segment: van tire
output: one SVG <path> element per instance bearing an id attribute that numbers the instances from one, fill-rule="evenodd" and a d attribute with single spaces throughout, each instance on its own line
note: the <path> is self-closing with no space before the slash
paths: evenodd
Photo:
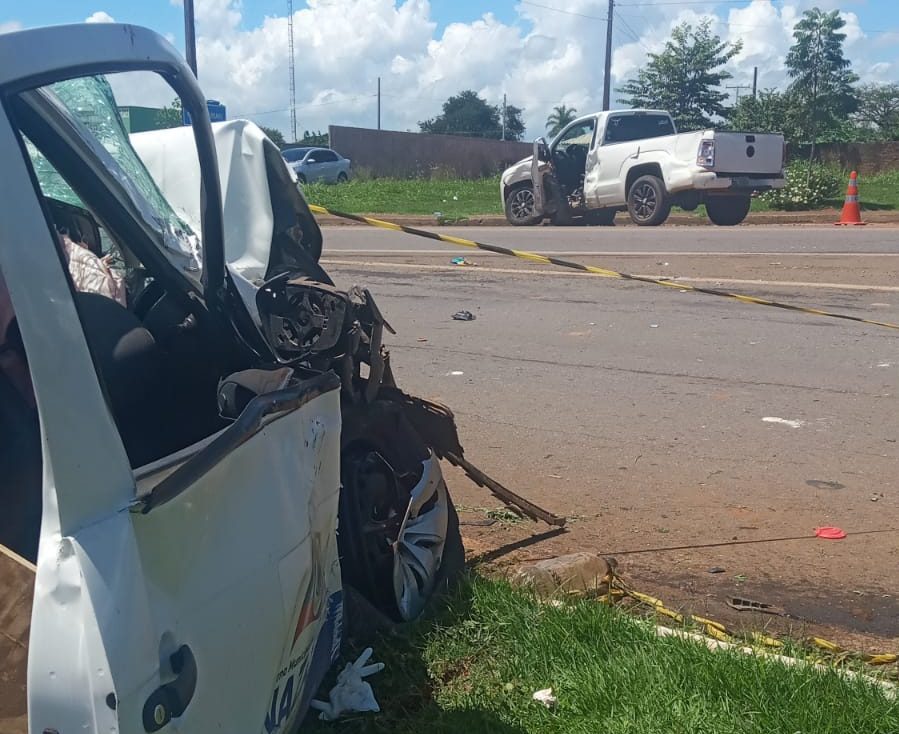
<path id="1" fill-rule="evenodd" d="M 751 197 L 746 195 L 738 196 L 711 196 L 705 201 L 707 216 L 712 223 L 719 226 L 736 226 L 744 221 L 751 208 Z"/>
<path id="2" fill-rule="evenodd" d="M 671 208 L 671 201 L 660 178 L 653 175 L 645 175 L 636 179 L 629 189 L 627 203 L 631 219 L 637 226 L 657 226 L 663 224 L 668 218 Z"/>

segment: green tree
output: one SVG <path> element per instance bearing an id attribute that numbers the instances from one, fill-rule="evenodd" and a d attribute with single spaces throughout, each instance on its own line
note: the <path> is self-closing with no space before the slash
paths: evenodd
<path id="1" fill-rule="evenodd" d="M 728 95 L 721 89 L 723 82 L 733 77 L 723 67 L 738 54 L 742 47 L 742 42 L 725 42 L 711 31 L 711 19 L 705 19 L 695 28 L 687 22 L 677 26 L 661 52 L 649 54 L 649 61 L 636 76 L 616 91 L 624 96 L 617 100 L 633 108 L 646 107 L 664 109 L 671 113 L 680 129 L 686 131 L 712 127 L 714 118 L 726 117 L 727 111 L 725 104 Z"/>
<path id="2" fill-rule="evenodd" d="M 259 127 L 274 144 L 280 148 L 282 148 L 287 144 L 283 135 L 278 129 L 259 125 Z"/>
<path id="3" fill-rule="evenodd" d="M 546 124 L 546 129 L 547 133 L 550 137 L 554 137 L 565 127 L 576 119 L 577 113 L 576 109 L 563 104 L 553 108 L 552 113 L 547 117 Z"/>
<path id="4" fill-rule="evenodd" d="M 160 129 L 179 127 L 183 125 L 183 117 L 182 106 L 180 98 L 176 97 L 169 106 L 167 106 L 158 111 L 157 116 L 157 124 Z"/>
<path id="5" fill-rule="evenodd" d="M 524 110 L 516 106 L 507 104 L 505 108 L 505 127 L 503 139 L 507 140 L 518 141 L 524 137 L 525 127 L 522 118 Z M 501 136 L 503 135 L 503 130 L 500 130 Z"/>
<path id="6" fill-rule="evenodd" d="M 768 89 L 759 92 L 757 97 L 747 96 L 742 97 L 729 113 L 727 128 L 736 131 L 771 133 L 783 133 L 788 140 L 795 139 L 797 127 L 797 115 L 795 102 L 790 94 Z"/>
<path id="7" fill-rule="evenodd" d="M 859 105 L 855 119 L 862 129 L 863 134 L 867 132 L 869 137 L 882 140 L 899 140 L 899 84 L 867 84 L 858 88 Z"/>
<path id="8" fill-rule="evenodd" d="M 318 131 L 313 131 L 305 130 L 302 139 L 298 142 L 302 145 L 307 146 L 320 146 L 325 147 L 329 146 L 329 134 Z"/>
<path id="9" fill-rule="evenodd" d="M 796 103 L 798 112 L 798 127 L 802 142 L 811 142 L 810 161 L 814 156 L 815 144 L 820 141 L 843 139 L 846 135 L 848 116 L 858 108 L 858 100 L 853 86 L 859 79 L 850 69 L 850 61 L 843 56 L 843 45 L 846 35 L 840 31 L 846 24 L 837 11 L 825 12 L 816 7 L 805 12 L 793 31 L 795 42 L 787 54 L 786 63 L 788 73 L 792 80 L 789 91 Z"/>
<path id="10" fill-rule="evenodd" d="M 419 123 L 420 130 L 426 133 L 460 135 L 498 139 L 502 137 L 502 113 L 500 107 L 489 104 L 472 90 L 465 90 L 454 96 L 449 97 L 442 107 L 442 114 L 428 120 Z M 524 126 L 521 117 L 524 110 L 509 104 L 506 108 L 506 140 L 520 140 L 524 133 Z"/>

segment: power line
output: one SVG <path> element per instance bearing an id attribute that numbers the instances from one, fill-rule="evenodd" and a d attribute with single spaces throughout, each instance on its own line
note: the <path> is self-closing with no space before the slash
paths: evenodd
<path id="1" fill-rule="evenodd" d="M 660 2 L 648 2 L 622 3 L 619 7 L 650 7 L 673 6 L 696 5 L 714 5 L 751 3 L 753 0 L 664 0 Z M 781 0 L 769 0 L 773 3 Z"/>
<path id="2" fill-rule="evenodd" d="M 552 6 L 544 5 L 528 0 L 520 0 L 521 4 L 537 7 L 548 10 L 568 15 L 599 21 L 606 22 L 607 18 L 579 13 Z"/>

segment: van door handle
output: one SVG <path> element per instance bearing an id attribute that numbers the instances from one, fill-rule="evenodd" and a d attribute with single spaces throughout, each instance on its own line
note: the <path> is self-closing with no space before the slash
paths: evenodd
<path id="1" fill-rule="evenodd" d="M 170 656 L 171 667 L 176 676 L 174 680 L 157 688 L 144 704 L 142 717 L 145 731 L 151 734 L 166 726 L 174 718 L 180 717 L 185 711 L 193 698 L 197 681 L 197 666 L 193 653 L 186 644 Z"/>

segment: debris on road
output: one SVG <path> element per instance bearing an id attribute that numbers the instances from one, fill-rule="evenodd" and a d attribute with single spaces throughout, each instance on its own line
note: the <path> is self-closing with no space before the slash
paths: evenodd
<path id="1" fill-rule="evenodd" d="M 538 690 L 532 695 L 532 699 L 542 704 L 548 708 L 553 708 L 558 704 L 558 699 L 553 694 L 552 688 L 548 688 L 546 689 Z"/>
<path id="2" fill-rule="evenodd" d="M 457 371 L 451 371 L 446 375 L 449 376 L 461 376 L 465 374 L 463 373 L 465 372 L 456 370 Z"/>
<path id="3" fill-rule="evenodd" d="M 715 566 L 708 569 L 708 573 L 713 574 L 719 574 L 724 573 L 726 569 L 722 567 L 718 566 Z"/>
<path id="4" fill-rule="evenodd" d="M 460 310 L 452 315 L 452 319 L 459 321 L 473 321 L 476 317 L 470 311 L 464 310 Z"/>
<path id="5" fill-rule="evenodd" d="M 846 488 L 845 485 L 835 481 L 819 480 L 807 480 L 805 484 L 818 489 L 822 489 L 841 490 Z"/>
<path id="6" fill-rule="evenodd" d="M 792 428 L 799 428 L 805 425 L 805 421 L 799 420 L 793 420 L 776 417 L 763 417 L 761 421 L 768 423 L 779 424 L 788 426 Z"/>
<path id="7" fill-rule="evenodd" d="M 476 267 L 477 264 L 462 256 L 452 258 L 451 264 L 458 266 Z"/>
<path id="8" fill-rule="evenodd" d="M 369 647 L 364 650 L 354 663 L 348 663 L 338 676 L 337 683 L 329 692 L 329 702 L 311 700 L 310 707 L 320 711 L 320 719 L 324 721 L 335 721 L 347 713 L 380 712 L 380 708 L 375 698 L 371 685 L 362 679 L 385 669 L 384 663 L 366 664 L 374 651 Z"/>
<path id="9" fill-rule="evenodd" d="M 530 590 L 540 595 L 549 596 L 559 593 L 577 595 L 598 596 L 608 593 L 609 583 L 613 577 L 613 571 L 609 562 L 597 554 L 581 552 L 526 564 L 518 568 L 510 579 L 513 584 Z"/>
<path id="10" fill-rule="evenodd" d="M 839 540 L 847 537 L 847 533 L 838 527 L 820 527 L 815 530 L 815 535 L 820 538 L 830 540 Z"/>
<path id="11" fill-rule="evenodd" d="M 773 605 L 768 603 L 736 597 L 733 597 L 726 602 L 727 606 L 738 611 L 753 611 L 780 616 L 784 615 L 784 611 Z"/>

